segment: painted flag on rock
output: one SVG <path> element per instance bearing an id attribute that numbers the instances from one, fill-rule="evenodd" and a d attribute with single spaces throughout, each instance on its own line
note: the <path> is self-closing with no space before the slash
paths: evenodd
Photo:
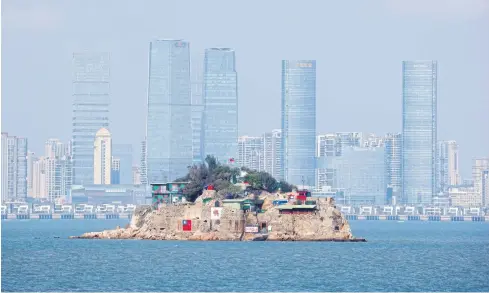
<path id="1" fill-rule="evenodd" d="M 190 231 L 192 230 L 191 221 L 192 220 L 183 220 L 182 223 L 183 231 Z"/>

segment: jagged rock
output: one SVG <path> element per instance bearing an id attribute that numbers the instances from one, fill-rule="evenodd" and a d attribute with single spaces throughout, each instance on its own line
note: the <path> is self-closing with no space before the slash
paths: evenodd
<path id="1" fill-rule="evenodd" d="M 164 207 L 157 211 L 153 211 L 150 206 L 140 206 L 135 211 L 130 224 L 125 228 L 116 227 L 116 229 L 99 232 L 91 232 L 69 238 L 108 239 L 132 239 L 165 240 L 220 241 L 350 241 L 362 241 L 362 239 L 354 239 L 349 225 L 345 218 L 335 206 L 332 199 L 321 198 L 316 199 L 318 208 L 315 212 L 303 214 L 280 214 L 278 208 L 273 205 L 273 200 L 283 196 L 279 195 L 262 194 L 260 198 L 264 199 L 263 209 L 267 212 L 257 214 L 228 207 L 222 207 L 221 219 L 211 219 L 211 210 L 214 206 L 215 199 L 203 204 L 202 200 L 194 204 L 170 205 Z M 265 222 L 269 233 L 262 234 L 244 233 L 245 226 L 256 225 L 260 226 Z M 192 220 L 192 231 L 183 231 L 182 220 Z M 204 191 L 205 197 L 215 196 L 215 191 Z"/>

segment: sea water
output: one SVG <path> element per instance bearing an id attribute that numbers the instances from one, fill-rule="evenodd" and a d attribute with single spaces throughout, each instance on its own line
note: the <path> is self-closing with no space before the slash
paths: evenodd
<path id="1" fill-rule="evenodd" d="M 489 291 L 489 223 L 457 222 L 350 221 L 354 236 L 367 238 L 367 243 L 294 242 L 207 242 L 67 239 L 72 235 L 79 235 L 85 232 L 110 229 L 127 224 L 127 220 L 8 220 L 2 221 L 1 254 L 1 279 L 2 291 L 218 291 Z"/>

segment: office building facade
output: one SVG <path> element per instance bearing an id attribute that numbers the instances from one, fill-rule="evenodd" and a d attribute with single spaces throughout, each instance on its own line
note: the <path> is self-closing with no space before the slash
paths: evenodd
<path id="1" fill-rule="evenodd" d="M 109 67 L 110 57 L 109 53 L 101 53 L 83 52 L 83 53 L 73 53 L 73 112 L 72 124 L 73 128 L 72 137 L 73 184 L 79 185 L 88 184 L 93 184 L 94 180 L 93 164 L 94 160 L 93 144 L 96 132 L 100 129 L 109 127 L 110 81 L 110 71 Z"/>
<path id="2" fill-rule="evenodd" d="M 402 177 L 403 199 L 406 204 L 431 204 L 433 196 L 436 190 L 436 163 L 435 161 L 437 149 L 437 61 L 404 61 L 402 66 L 403 80 L 402 135 Z"/>
<path id="3" fill-rule="evenodd" d="M 236 159 L 238 144 L 238 94 L 237 75 L 235 63 L 235 50 L 227 48 L 210 48 L 205 50 L 204 65 L 203 92 L 204 106 L 202 146 L 203 148 L 202 152 L 203 156 L 211 155 L 217 158 L 219 162 L 226 164 L 232 159 Z"/>
<path id="4" fill-rule="evenodd" d="M 386 201 L 385 163 L 385 151 L 384 147 L 365 148 L 361 147 L 345 147 L 341 156 L 334 157 L 332 161 L 333 166 L 336 172 L 335 181 L 335 188 L 343 191 L 344 196 L 343 200 L 345 204 L 357 206 L 360 205 L 384 205 Z"/>
<path id="5" fill-rule="evenodd" d="M 159 183 L 172 181 L 187 174 L 188 168 L 192 163 L 192 140 L 191 107 L 190 62 L 190 51 L 188 42 L 181 40 L 155 40 L 150 43 L 149 66 L 149 81 L 146 138 L 147 183 Z"/>
<path id="6" fill-rule="evenodd" d="M 315 166 L 316 162 L 315 151 L 316 129 L 316 60 L 282 60 L 282 120 L 283 172 L 285 181 L 298 186 L 315 186 Z"/>

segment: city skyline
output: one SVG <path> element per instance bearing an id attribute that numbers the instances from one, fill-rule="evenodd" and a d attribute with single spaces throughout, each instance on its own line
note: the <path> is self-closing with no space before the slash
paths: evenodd
<path id="1" fill-rule="evenodd" d="M 461 153 L 460 170 L 464 177 L 469 177 L 472 158 L 487 156 L 489 139 L 480 133 L 479 125 L 488 125 L 489 91 L 485 83 L 489 76 L 489 43 L 485 36 L 489 34 L 487 5 L 477 6 L 454 4 L 447 6 L 438 4 L 422 5 L 420 1 L 411 1 L 396 5 L 380 1 L 369 3 L 357 2 L 355 11 L 346 3 L 318 3 L 317 8 L 296 16 L 292 22 L 279 18 L 250 35 L 244 13 L 234 16 L 220 14 L 219 0 L 210 4 L 196 3 L 193 11 L 177 2 L 170 6 L 164 1 L 148 2 L 145 10 L 132 3 L 118 8 L 106 3 L 85 1 L 83 6 L 53 0 L 50 5 L 25 1 L 4 1 L 3 8 L 4 63 L 3 68 L 3 131 L 30 139 L 31 152 L 42 153 L 42 143 L 51 136 L 66 141 L 71 137 L 71 54 L 85 50 L 110 52 L 112 68 L 110 118 L 114 141 L 133 144 L 135 150 L 144 137 L 148 70 L 148 42 L 156 37 L 184 38 L 192 44 L 191 62 L 202 67 L 201 57 L 206 47 L 233 47 L 239 56 L 236 64 L 240 77 L 238 83 L 240 91 L 239 135 L 258 136 L 261 132 L 280 127 L 280 59 L 308 58 L 317 60 L 317 132 L 354 131 L 384 133 L 401 131 L 401 123 L 398 118 L 401 107 L 400 60 L 436 59 L 439 63 L 439 105 L 438 140 L 457 140 Z M 279 13 L 295 13 L 295 4 L 283 0 L 280 5 L 265 2 L 256 16 L 252 29 L 269 22 L 268 15 Z M 96 6 L 102 13 L 93 16 L 87 24 L 79 15 L 88 14 Z M 238 10 L 250 13 L 255 11 L 243 3 L 236 3 Z M 157 17 L 157 10 L 175 12 L 168 18 Z M 224 21 L 231 24 L 222 27 L 219 35 L 211 29 Z M 184 18 L 196 19 L 200 25 L 196 26 L 186 22 L 175 22 Z M 37 40 L 38 47 L 33 52 L 26 40 Z M 37 122 L 30 126 L 24 121 L 27 116 Z M 101 15 L 116 15 L 110 21 Z M 272 43 L 268 37 L 277 34 Z M 432 8 L 437 6 L 443 7 L 441 11 Z M 29 88 L 22 85 L 29 80 Z"/>

